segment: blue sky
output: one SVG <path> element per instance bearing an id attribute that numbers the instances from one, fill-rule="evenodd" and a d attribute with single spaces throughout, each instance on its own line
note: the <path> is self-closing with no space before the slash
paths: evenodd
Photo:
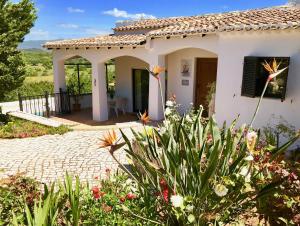
<path id="1" fill-rule="evenodd" d="M 29 35 L 26 36 L 26 40 L 41 40 L 60 39 L 84 37 L 90 37 L 99 34 L 103 34 L 112 33 L 111 29 L 116 21 L 130 19 L 135 19 L 140 17 L 151 18 L 156 17 L 156 18 L 173 16 L 196 15 L 206 13 L 210 13 L 259 8 L 286 4 L 286 0 L 34 0 L 36 6 L 38 10 L 38 18 Z"/>

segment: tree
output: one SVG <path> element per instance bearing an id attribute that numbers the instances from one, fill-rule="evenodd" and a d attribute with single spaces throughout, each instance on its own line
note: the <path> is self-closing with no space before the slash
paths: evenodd
<path id="1" fill-rule="evenodd" d="M 24 41 L 24 36 L 29 33 L 30 29 L 33 27 L 36 16 L 36 11 L 33 2 L 30 0 L 22 0 L 18 3 L 13 3 L 9 0 L 0 0 L 0 68 L 0 101 L 3 100 L 6 94 L 22 85 L 25 77 L 25 64 L 24 64 L 21 52 L 17 49 L 20 42 Z"/>

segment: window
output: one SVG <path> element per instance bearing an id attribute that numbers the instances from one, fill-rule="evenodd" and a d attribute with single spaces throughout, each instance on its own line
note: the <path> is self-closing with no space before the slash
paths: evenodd
<path id="1" fill-rule="evenodd" d="M 270 63 L 275 59 L 280 65 L 279 69 L 289 66 L 290 57 L 258 57 L 248 56 L 244 58 L 244 63 L 243 78 L 241 96 L 253 97 L 252 98 L 261 96 L 264 87 L 266 82 L 269 75 L 267 71 L 264 68 L 262 64 L 265 61 Z M 287 82 L 288 73 L 288 69 L 271 81 L 268 86 L 265 95 L 265 97 L 281 99 L 283 101 L 285 97 Z"/>

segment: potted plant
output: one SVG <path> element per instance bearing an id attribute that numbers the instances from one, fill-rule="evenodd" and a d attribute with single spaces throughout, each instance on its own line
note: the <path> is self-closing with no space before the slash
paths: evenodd
<path id="1" fill-rule="evenodd" d="M 114 87 L 112 87 L 110 86 L 107 91 L 108 96 L 112 99 L 114 98 L 115 94 L 115 92 Z"/>
<path id="2" fill-rule="evenodd" d="M 79 90 L 80 90 L 78 86 L 79 85 L 72 82 L 71 81 L 68 85 L 67 89 L 74 101 L 72 107 L 73 111 L 80 111 L 81 109 L 81 105 L 80 101 L 81 97 L 81 94 Z M 81 88 L 83 85 L 84 84 L 80 84 Z"/>

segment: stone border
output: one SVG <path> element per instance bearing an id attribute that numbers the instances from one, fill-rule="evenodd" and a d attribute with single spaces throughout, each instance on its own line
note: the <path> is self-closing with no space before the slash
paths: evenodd
<path id="1" fill-rule="evenodd" d="M 59 126 L 63 125 L 63 123 L 55 121 L 51 119 L 49 119 L 44 117 L 31 114 L 19 111 L 14 111 L 6 113 L 11 116 L 19 118 L 30 121 L 38 123 L 46 126 L 55 127 L 59 127 Z"/>

